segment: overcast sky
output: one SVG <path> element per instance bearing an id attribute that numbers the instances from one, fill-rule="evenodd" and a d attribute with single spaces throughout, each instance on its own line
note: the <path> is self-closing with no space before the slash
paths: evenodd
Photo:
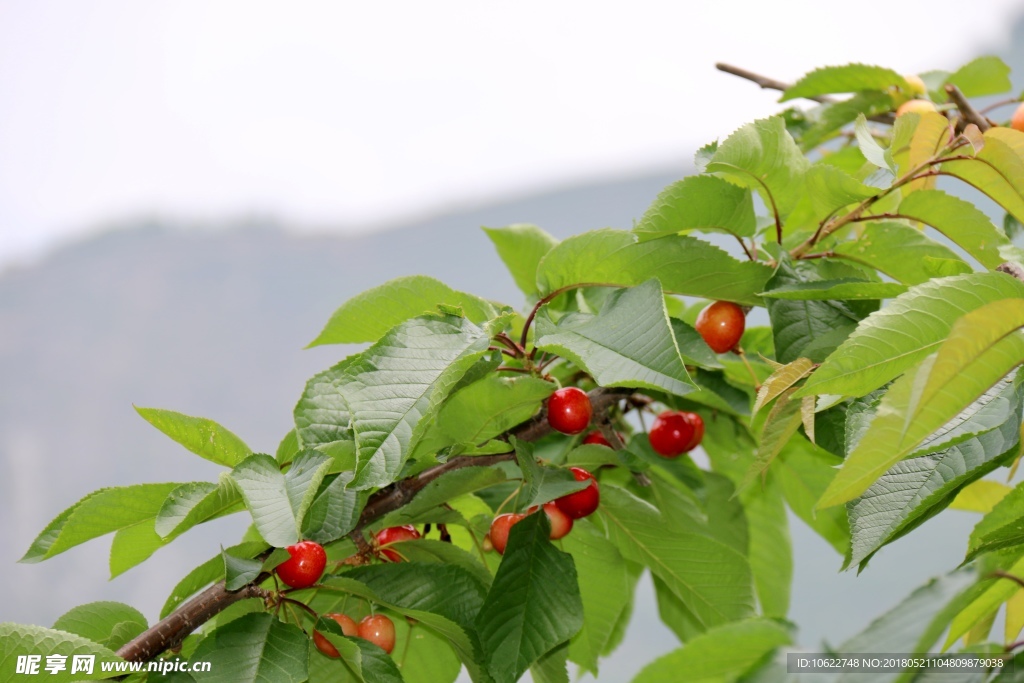
<path id="1" fill-rule="evenodd" d="M 814 66 L 864 60 L 907 72 L 954 67 L 978 53 L 1003 49 L 1020 0 L 861 0 L 849 3 L 780 1 L 655 2 L 535 1 L 498 2 L 313 2 L 86 0 L 0 0 L 0 264 L 38 253 L 58 240 L 128 216 L 159 215 L 208 220 L 261 212 L 311 226 L 373 227 L 425 212 L 576 181 L 627 174 L 688 159 L 696 146 L 777 109 L 776 96 L 714 70 L 714 61 L 728 61 L 790 81 Z"/>

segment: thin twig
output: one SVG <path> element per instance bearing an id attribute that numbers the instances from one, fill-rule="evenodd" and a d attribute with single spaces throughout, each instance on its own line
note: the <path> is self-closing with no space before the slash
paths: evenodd
<path id="1" fill-rule="evenodd" d="M 973 123 L 983 132 L 988 130 L 994 125 L 990 121 L 973 108 L 973 107 L 958 88 L 952 84 L 948 84 L 943 87 L 950 101 L 954 103 L 961 114 L 963 120 L 969 123 Z"/>
<path id="2" fill-rule="evenodd" d="M 715 65 L 718 70 L 746 79 L 758 85 L 763 89 L 785 91 L 792 87 L 791 84 L 764 76 L 739 67 L 719 62 Z M 825 96 L 815 96 L 806 98 L 821 103 L 832 103 L 836 101 L 832 98 Z"/>

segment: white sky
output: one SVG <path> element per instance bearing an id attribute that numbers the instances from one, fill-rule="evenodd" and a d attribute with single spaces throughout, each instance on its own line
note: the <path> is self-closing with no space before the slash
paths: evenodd
<path id="1" fill-rule="evenodd" d="M 776 96 L 714 70 L 714 61 L 728 61 L 788 81 L 816 66 L 862 60 L 908 72 L 955 67 L 975 54 L 1004 48 L 1019 0 L 860 0 L 848 3 L 788 0 L 676 2 L 517 1 L 273 2 L 214 0 L 0 0 L 0 264 L 31 255 L 63 238 L 119 218 L 157 214 L 207 220 L 262 212 L 309 225 L 373 226 L 444 207 L 584 179 L 620 175 L 689 158 L 696 146 L 777 109 Z"/>

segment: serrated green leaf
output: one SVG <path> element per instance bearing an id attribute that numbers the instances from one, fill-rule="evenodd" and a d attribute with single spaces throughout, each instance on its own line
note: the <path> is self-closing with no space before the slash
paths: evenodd
<path id="1" fill-rule="evenodd" d="M 695 175 L 673 183 L 662 191 L 638 222 L 633 231 L 639 235 L 642 241 L 693 230 L 726 232 L 741 237 L 752 237 L 756 226 L 752 198 L 749 189 L 741 188 L 715 176 Z"/>
<path id="2" fill-rule="evenodd" d="M 865 116 L 862 112 L 857 117 L 854 131 L 860 151 L 867 160 L 879 168 L 884 168 L 895 174 L 897 170 L 891 157 L 872 135 Z"/>
<path id="3" fill-rule="evenodd" d="M 537 226 L 528 224 L 515 224 L 500 228 L 482 228 L 494 245 L 499 255 L 511 274 L 517 286 L 526 296 L 537 296 L 537 267 L 543 257 L 558 244 L 558 240 Z"/>
<path id="4" fill-rule="evenodd" d="M 63 683 L 82 680 L 84 669 L 71 673 L 76 656 L 94 657 L 91 679 L 109 679 L 122 674 L 116 671 L 102 672 L 101 663 L 113 663 L 122 661 L 111 650 L 76 634 L 32 625 L 25 625 L 5 622 L 0 624 L 0 674 L 4 682 L 36 678 Z M 38 656 L 38 671 L 27 674 L 16 673 L 18 658 L 23 656 Z M 47 670 L 47 657 L 56 653 L 65 657 L 63 670 Z"/>
<path id="5" fill-rule="evenodd" d="M 453 544 L 433 539 L 419 539 L 415 541 L 399 542 L 389 546 L 394 549 L 410 563 L 435 563 L 460 567 L 468 572 L 483 586 L 489 587 L 493 578 L 479 558 Z"/>
<path id="6" fill-rule="evenodd" d="M 439 411 L 437 419 L 439 430 L 454 443 L 471 444 L 481 444 L 532 417 L 540 408 L 543 401 L 557 388 L 554 384 L 535 377 L 526 376 L 509 378 L 490 374 L 452 394 Z"/>
<path id="7" fill-rule="evenodd" d="M 238 557 L 231 554 L 227 550 L 222 550 L 221 555 L 224 566 L 225 586 L 227 590 L 234 591 L 239 589 L 251 582 L 260 574 L 263 565 L 261 561 L 245 557 Z"/>
<path id="8" fill-rule="evenodd" d="M 779 368 L 763 383 L 761 388 L 758 392 L 752 412 L 756 414 L 762 407 L 776 398 L 806 376 L 813 368 L 813 362 L 806 358 L 799 358 Z"/>
<path id="9" fill-rule="evenodd" d="M 299 540 L 303 520 L 331 463 L 330 457 L 316 451 L 306 450 L 298 455 L 287 473 L 282 473 L 274 459 L 267 455 L 261 454 L 250 456 L 233 470 L 232 477 L 239 489 L 256 527 L 264 540 L 276 547 L 284 547 L 295 543 Z"/>
<path id="10" fill-rule="evenodd" d="M 798 138 L 803 150 L 810 151 L 835 135 L 843 127 L 856 121 L 858 117 L 879 115 L 891 111 L 894 107 L 893 97 L 888 93 L 876 91 L 864 91 L 842 100 L 821 105 L 810 112 L 814 115 L 812 126 Z M 863 161 L 859 165 L 851 171 L 858 171 Z"/>
<path id="11" fill-rule="evenodd" d="M 684 361 L 706 369 L 721 369 L 722 365 L 714 351 L 710 348 L 697 331 L 689 324 L 677 318 L 673 317 L 670 322 L 679 352 Z"/>
<path id="12" fill-rule="evenodd" d="M 510 683 L 517 680 L 540 657 L 554 647 L 575 635 L 583 626 L 583 607 L 578 586 L 576 570 L 571 557 L 555 548 L 548 539 L 550 528 L 546 515 L 537 514 L 528 516 L 512 527 L 505 554 L 476 621 L 476 626 L 488 664 L 487 668 L 496 683 Z"/>
<path id="13" fill-rule="evenodd" d="M 993 269 L 1003 261 L 998 248 L 1010 242 L 1001 234 L 986 215 L 971 203 L 938 190 L 927 190 L 912 193 L 903 200 L 898 211 L 902 215 L 928 224 L 957 244 L 987 268 Z"/>
<path id="14" fill-rule="evenodd" d="M 694 387 L 684 366 L 669 320 L 659 281 L 650 280 L 641 285 L 618 292 L 609 297 L 602 311 L 597 316 L 578 313 L 566 315 L 556 325 L 545 315 L 537 317 L 537 347 L 568 358 L 589 373 L 599 385 L 607 387 L 642 387 L 680 395 L 687 393 Z"/>
<path id="15" fill-rule="evenodd" d="M 956 497 L 950 505 L 951 509 L 987 514 L 1013 489 L 1005 484 L 988 480 L 979 480 L 971 483 L 959 490 Z"/>
<path id="16" fill-rule="evenodd" d="M 177 536 L 198 524 L 219 516 L 243 509 L 240 493 L 227 473 L 222 473 L 218 483 L 194 482 L 183 484 L 170 492 L 158 511 L 155 522 L 155 532 L 164 539 Z"/>
<path id="17" fill-rule="evenodd" d="M 568 649 L 568 643 L 563 643 L 541 656 L 529 669 L 534 683 L 570 683 L 567 665 Z"/>
<path id="18" fill-rule="evenodd" d="M 757 191 L 769 206 L 776 206 L 783 217 L 790 212 L 802 196 L 803 177 L 811 165 L 786 129 L 784 121 L 780 116 L 759 120 L 741 127 L 720 144 L 706 169 L 710 173 L 718 173 L 739 184 Z"/>
<path id="19" fill-rule="evenodd" d="M 936 452 L 904 460 L 895 464 L 867 489 L 864 494 L 846 506 L 852 534 L 851 550 L 847 565 L 863 567 L 874 553 L 884 545 L 902 536 L 942 510 L 950 503 L 955 492 L 967 483 L 984 476 L 1004 460 L 1003 456 L 1018 444 L 1021 413 L 1021 390 L 1013 381 L 1007 380 L 998 384 L 959 416 L 942 437 L 941 442 L 953 444 Z"/>
<path id="20" fill-rule="evenodd" d="M 310 506 L 305 521 L 303 532 L 304 537 L 324 544 L 337 540 L 352 531 L 358 522 L 362 510 L 369 496 L 367 492 L 350 490 L 347 486 L 352 477 L 351 472 L 343 472 L 332 479 L 329 484 L 320 491 Z"/>
<path id="21" fill-rule="evenodd" d="M 907 286 L 897 283 L 849 279 L 838 279 L 796 283 L 785 285 L 759 294 L 768 299 L 807 300 L 864 300 L 893 298 L 907 292 Z"/>
<path id="22" fill-rule="evenodd" d="M 905 285 L 914 285 L 923 283 L 940 276 L 971 273 L 971 267 L 949 248 L 927 237 L 920 231 L 907 225 L 891 221 L 877 221 L 866 224 L 865 231 L 856 240 L 839 243 L 832 249 L 836 256 L 875 268 Z"/>
<path id="23" fill-rule="evenodd" d="M 78 635 L 115 651 L 127 642 L 147 629 L 149 624 L 143 614 L 136 609 L 123 603 L 104 601 L 89 603 L 75 607 L 58 618 L 54 624 L 53 629 Z"/>
<path id="24" fill-rule="evenodd" d="M 1018 220 L 1024 221 L 1024 133 L 1007 127 L 993 127 L 984 133 L 984 148 L 973 158 L 946 162 L 941 165 L 943 172 L 961 179 L 987 195 L 998 203 Z"/>
<path id="25" fill-rule="evenodd" d="M 860 323 L 857 330 L 810 376 L 797 396 L 817 394 L 863 395 L 881 386 L 936 350 L 949 334 L 955 319 L 989 302 L 1024 296 L 1024 284 L 1003 273 L 979 273 L 941 279 L 914 287 Z"/>
<path id="26" fill-rule="evenodd" d="M 719 626 L 696 636 L 681 648 L 660 657 L 649 664 L 632 680 L 636 683 L 675 683 L 680 680 L 680 673 L 685 672 L 686 680 L 695 682 L 714 682 L 735 679 L 748 670 L 767 654 L 776 648 L 792 644 L 791 634 L 784 624 L 770 619 L 753 618 Z"/>
<path id="27" fill-rule="evenodd" d="M 632 583 L 626 563 L 614 545 L 601 535 L 588 520 L 576 520 L 572 532 L 562 540 L 562 548 L 572 556 L 577 572 L 579 589 L 583 605 L 583 627 L 570 641 L 568 653 L 569 658 L 583 669 L 597 675 L 598 669 L 598 660 L 609 641 L 619 616 L 626 607 L 632 596 Z"/>
<path id="28" fill-rule="evenodd" d="M 458 291 L 431 277 L 418 275 L 397 278 L 366 291 L 349 300 L 334 312 L 323 330 L 307 347 L 312 347 L 325 344 L 375 342 L 395 326 L 412 318 L 437 311 L 438 304 L 460 307 L 467 318 L 480 325 L 496 316 L 497 312 L 491 303 L 473 295 Z"/>
<path id="29" fill-rule="evenodd" d="M 760 303 L 755 293 L 762 291 L 771 271 L 765 264 L 737 260 L 721 249 L 695 237 L 675 235 L 640 243 L 632 232 L 604 229 L 588 232 L 566 239 L 545 256 L 537 270 L 539 293 L 546 295 L 563 288 L 593 283 L 630 287 L 657 277 L 666 292 L 753 304 Z"/>
<path id="30" fill-rule="evenodd" d="M 778 454 L 796 432 L 801 423 L 801 401 L 791 398 L 796 389 L 790 388 L 783 391 L 776 401 L 765 420 L 759 439 L 755 459 L 748 469 L 739 487 L 741 491 L 745 490 L 758 479 L 763 480 L 769 468 Z"/>
<path id="31" fill-rule="evenodd" d="M 136 412 L 156 428 L 190 451 L 208 460 L 231 468 L 252 453 L 251 449 L 237 436 L 214 421 L 204 418 L 194 417 L 163 409 L 135 407 Z"/>
<path id="32" fill-rule="evenodd" d="M 969 561 L 982 553 L 1018 545 L 1024 544 L 1024 485 L 1019 484 L 1005 495 L 975 526 L 970 537 L 965 562 Z"/>
<path id="33" fill-rule="evenodd" d="M 145 522 L 152 523 L 166 496 L 181 484 L 173 483 L 147 484 L 101 489 L 88 495 L 60 514 L 39 534 L 20 561 L 26 563 L 40 562 L 91 539 Z"/>
<path id="34" fill-rule="evenodd" d="M 785 91 L 780 101 L 786 101 L 798 98 L 812 98 L 827 94 L 848 93 L 870 90 L 885 90 L 893 86 L 905 91 L 909 89 L 907 82 L 901 75 L 891 69 L 882 67 L 855 63 L 851 64 L 818 68 L 801 77 L 797 82 Z"/>
<path id="35" fill-rule="evenodd" d="M 662 580 L 693 614 L 699 625 L 705 628 L 750 616 L 753 612 L 754 599 L 752 576 L 746 559 L 729 546 L 700 533 L 684 530 L 678 521 L 663 516 L 657 509 L 616 486 L 604 486 L 602 490 L 602 503 L 597 513 L 607 529 L 609 537 L 626 559 L 643 564 Z"/>
<path id="36" fill-rule="evenodd" d="M 198 683 L 223 681 L 224 672 L 230 671 L 231 680 L 238 683 L 303 683 L 307 679 L 310 638 L 295 625 L 284 623 L 268 613 L 250 613 L 213 630 L 198 646 L 190 662 L 210 662 L 209 671 L 193 671 L 192 675 Z"/>
<path id="37" fill-rule="evenodd" d="M 974 59 L 958 69 L 946 78 L 947 83 L 957 86 L 966 97 L 979 97 L 1007 92 L 1011 90 L 1012 84 L 1009 77 L 1010 69 L 999 57 L 991 56 L 982 56 Z"/>
<path id="38" fill-rule="evenodd" d="M 996 610 L 1019 590 L 1020 585 L 1011 580 L 989 576 L 982 576 L 979 581 L 969 603 L 960 610 L 950 624 L 943 650 L 946 649 L 974 627 L 980 621 L 987 618 L 990 613 Z M 1007 568 L 1006 573 L 1018 577 L 1024 575 L 1024 557 L 1019 557 Z"/>

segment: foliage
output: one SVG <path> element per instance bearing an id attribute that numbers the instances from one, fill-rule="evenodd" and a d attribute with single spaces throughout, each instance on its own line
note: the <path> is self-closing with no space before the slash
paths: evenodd
<path id="1" fill-rule="evenodd" d="M 817 104 L 751 123 L 697 152 L 697 173 L 666 188 L 631 230 L 597 230 L 558 241 L 534 225 L 485 229 L 527 302 L 521 309 L 455 290 L 432 278 L 411 275 L 377 285 L 339 307 L 311 345 L 368 344 L 310 379 L 294 407 L 294 424 L 274 456 L 252 452 L 242 439 L 212 420 L 143 407 L 139 415 L 193 453 L 225 468 L 217 482 L 151 483 L 96 491 L 59 514 L 31 545 L 22 561 L 40 561 L 112 532 L 111 574 L 124 571 L 198 524 L 232 513 L 252 516 L 246 537 L 191 572 L 173 590 L 157 630 L 128 605 L 96 602 L 73 608 L 51 628 L 1 624 L 0 681 L 12 678 L 14 656 L 31 652 L 210 661 L 237 681 L 453 681 L 464 668 L 474 681 L 568 681 L 570 663 L 594 674 L 623 637 L 639 575 L 653 577 L 661 619 L 682 641 L 679 649 L 647 664 L 636 680 L 789 680 L 777 657 L 799 639 L 787 617 L 792 570 L 788 510 L 836 549 L 836 566 L 869 572 L 872 555 L 951 506 L 982 515 L 964 547 L 965 566 L 924 586 L 836 651 L 848 653 L 1000 648 L 1013 643 L 1024 623 L 1024 487 L 984 478 L 1005 467 L 1012 482 L 1021 450 L 1024 344 L 1024 256 L 1007 230 L 1024 222 L 1024 133 L 989 122 L 964 99 L 1007 91 L 1006 65 L 992 57 L 921 77 L 940 113 L 892 115 L 917 82 L 884 67 L 856 64 L 816 69 L 783 91 L 782 100 L 811 99 Z M 600 481 L 600 507 L 554 542 L 546 514 L 528 514 L 512 528 L 503 556 L 491 551 L 487 530 L 496 513 L 528 511 L 586 488 L 566 468 L 584 466 Z M 653 451 L 642 426 L 664 408 L 696 412 L 707 430 L 700 451 L 669 460 Z M 545 419 L 546 400 L 560 385 L 587 389 L 595 411 L 592 424 L 611 448 L 553 431 Z M 692 326 L 706 300 L 728 300 L 755 311 L 737 349 L 716 355 Z M 282 590 L 273 573 L 291 545 L 305 538 L 326 545 L 330 563 L 319 583 L 303 590 Z M 321 615 L 385 613 L 397 623 L 398 645 L 391 656 Z M 417 537 L 388 546 L 399 562 L 383 562 L 373 536 L 385 526 L 416 525 Z M 999 204 L 1008 218 L 994 221 L 956 192 L 969 184 Z M 328 659 L 310 641 L 314 627 L 341 655 Z M 174 681 L 223 680 L 215 674 L 177 672 Z M 1005 605 L 1005 630 L 992 634 L 993 617 Z M 129 681 L 159 680 L 142 672 Z"/>

